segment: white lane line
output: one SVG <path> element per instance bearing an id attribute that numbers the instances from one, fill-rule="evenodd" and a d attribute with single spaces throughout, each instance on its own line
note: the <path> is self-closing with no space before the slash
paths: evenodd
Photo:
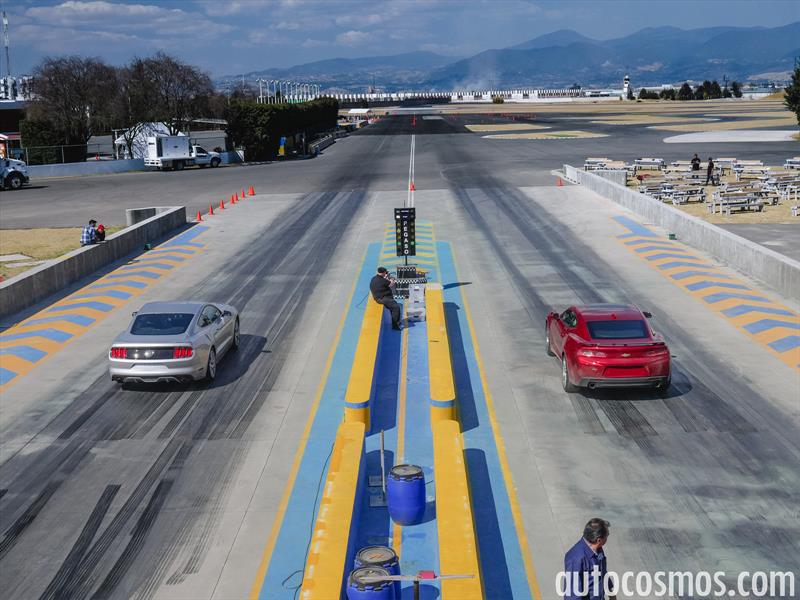
<path id="1" fill-rule="evenodd" d="M 414 197 L 413 190 L 415 171 L 415 134 L 412 134 L 411 138 L 408 183 L 408 192 L 406 204 L 406 208 L 414 207 Z"/>

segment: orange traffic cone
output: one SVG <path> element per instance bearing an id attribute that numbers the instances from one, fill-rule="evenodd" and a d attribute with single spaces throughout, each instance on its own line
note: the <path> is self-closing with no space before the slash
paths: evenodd
<path id="1" fill-rule="evenodd" d="M 209 216 L 213 216 L 214 214 L 213 207 L 211 203 L 209 205 L 209 210 L 208 214 Z"/>
<path id="2" fill-rule="evenodd" d="M 562 179 L 559 177 L 557 177 L 556 187 L 563 187 L 564 184 L 563 183 Z"/>
<path id="3" fill-rule="evenodd" d="M 250 196 L 254 196 L 255 194 L 254 187 L 251 185 L 249 189 L 249 194 Z"/>
<path id="4" fill-rule="evenodd" d="M 235 204 L 236 203 L 236 199 L 235 195 L 232 195 L 230 201 L 231 204 Z"/>
<path id="5" fill-rule="evenodd" d="M 239 201 L 239 198 L 238 193 L 237 191 L 234 195 L 234 198 L 237 200 L 235 201 Z"/>
<path id="6" fill-rule="evenodd" d="M 241 198 L 245 198 L 246 196 L 245 190 L 246 189 L 242 188 L 241 193 Z"/>
<path id="7" fill-rule="evenodd" d="M 225 210 L 224 199 L 220 201 L 220 207 L 219 205 L 220 210 Z"/>
<path id="8" fill-rule="evenodd" d="M 411 191 L 415 191 L 415 185 L 413 181 L 410 183 L 409 190 Z"/>
<path id="9" fill-rule="evenodd" d="M 202 216 L 200 211 L 197 212 L 196 220 L 198 221 L 202 221 Z"/>

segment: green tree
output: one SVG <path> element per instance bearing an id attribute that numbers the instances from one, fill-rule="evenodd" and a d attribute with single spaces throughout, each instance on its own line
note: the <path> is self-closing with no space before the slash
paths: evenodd
<path id="1" fill-rule="evenodd" d="M 734 97 L 739 98 L 741 98 L 743 94 L 742 95 L 741 83 L 737 81 L 733 81 L 731 85 L 731 91 Z"/>
<path id="2" fill-rule="evenodd" d="M 715 80 L 709 85 L 708 92 L 708 97 L 712 99 L 717 99 L 722 97 L 722 90 L 718 82 Z"/>
<path id="3" fill-rule="evenodd" d="M 794 112 L 797 118 L 798 124 L 800 127 L 800 60 L 796 60 L 794 70 L 792 76 L 790 85 L 784 88 L 784 104 L 790 111 Z"/>
<path id="4" fill-rule="evenodd" d="M 677 98 L 682 101 L 691 100 L 695 97 L 694 96 L 691 86 L 686 81 L 681 87 L 678 92 Z"/>
<path id="5" fill-rule="evenodd" d="M 694 89 L 693 96 L 695 100 L 701 100 L 705 99 L 705 95 L 704 90 L 702 85 L 699 85 Z"/>
<path id="6" fill-rule="evenodd" d="M 634 100 L 635 98 L 632 87 L 629 86 L 628 89 L 627 96 L 627 100 Z"/>
<path id="7" fill-rule="evenodd" d="M 672 88 L 667 89 L 662 89 L 659 94 L 659 98 L 669 100 L 676 100 L 676 91 Z"/>

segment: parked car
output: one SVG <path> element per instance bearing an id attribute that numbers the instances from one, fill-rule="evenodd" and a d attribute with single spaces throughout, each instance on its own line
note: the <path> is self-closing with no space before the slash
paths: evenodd
<path id="1" fill-rule="evenodd" d="M 30 183 L 28 167 L 25 162 L 14 159 L 5 158 L 0 160 L 0 189 L 11 190 L 18 190 L 24 185 Z"/>
<path id="2" fill-rule="evenodd" d="M 546 353 L 560 358 L 562 386 L 566 392 L 573 392 L 583 388 L 650 386 L 666 390 L 671 382 L 670 352 L 663 338 L 652 330 L 648 321 L 651 315 L 632 305 L 608 304 L 591 304 L 582 306 L 572 306 L 560 313 L 552 312 L 546 318 Z"/>
<path id="3" fill-rule="evenodd" d="M 145 304 L 138 312 L 133 313 L 133 318 L 128 328 L 115 339 L 109 351 L 109 370 L 112 380 L 122 383 L 182 382 L 205 379 L 210 382 L 216 378 L 218 361 L 230 350 L 236 350 L 240 341 L 240 323 L 238 311 L 230 305 L 201 302 L 153 302 Z"/>

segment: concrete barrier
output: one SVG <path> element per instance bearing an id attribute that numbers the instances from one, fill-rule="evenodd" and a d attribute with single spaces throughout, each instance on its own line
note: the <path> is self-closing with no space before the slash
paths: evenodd
<path id="1" fill-rule="evenodd" d="M 309 144 L 309 153 L 314 154 L 330 146 L 335 143 L 335 138 L 331 135 L 326 135 L 324 137 Z"/>
<path id="2" fill-rule="evenodd" d="M 32 185 L 35 185 L 37 179 L 74 176 L 121 173 L 144 170 L 144 159 L 126 159 L 124 160 L 88 161 L 77 163 L 72 163 L 48 165 L 34 165 L 28 167 Z"/>
<path id="3" fill-rule="evenodd" d="M 4 318 L 23 310 L 78 281 L 82 278 L 144 247 L 145 243 L 153 243 L 175 229 L 186 225 L 186 217 L 185 206 L 169 208 L 133 226 L 122 230 L 107 237 L 105 242 L 79 248 L 54 261 L 46 263 L 0 283 L 0 318 Z"/>
<path id="4" fill-rule="evenodd" d="M 370 429 L 371 411 L 377 381 L 375 374 L 379 358 L 381 336 L 384 307 L 373 300 L 371 296 L 367 299 L 367 304 L 345 396 L 345 421 L 363 423 L 368 433 Z"/>
<path id="5" fill-rule="evenodd" d="M 648 221 L 676 235 L 679 240 L 711 254 L 723 262 L 755 279 L 763 282 L 788 298 L 796 298 L 800 287 L 800 262 L 737 235 L 665 203 L 594 174 L 565 165 L 565 177 L 574 181 L 636 213 Z"/>
<path id="6" fill-rule="evenodd" d="M 343 598 L 346 579 L 353 567 L 360 507 L 366 479 L 364 442 L 365 430 L 363 423 L 342 423 L 339 427 L 331 454 L 329 467 L 309 549 L 299 597 L 305 600 L 327 600 Z"/>
<path id="7" fill-rule="evenodd" d="M 432 423 L 433 436 L 436 515 L 439 544 L 439 559 L 441 572 L 447 574 L 473 574 L 473 579 L 441 580 L 441 600 L 477 600 L 483 597 L 477 542 L 462 439 L 458 422 L 451 420 L 440 420 Z"/>
<path id="8" fill-rule="evenodd" d="M 443 302 L 443 290 L 441 284 L 431 283 L 426 285 L 425 296 L 428 348 L 429 381 L 430 393 L 430 414 L 432 422 L 444 419 L 456 419 L 455 387 L 452 366 Z"/>
<path id="9" fill-rule="evenodd" d="M 129 227 L 141 222 L 158 214 L 172 210 L 175 207 L 146 207 L 142 208 L 126 209 L 126 225 Z"/>

